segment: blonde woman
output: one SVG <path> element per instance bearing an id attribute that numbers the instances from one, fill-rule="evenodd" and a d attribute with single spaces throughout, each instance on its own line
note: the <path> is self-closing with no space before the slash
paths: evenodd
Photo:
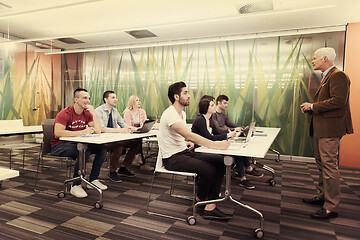
<path id="1" fill-rule="evenodd" d="M 138 127 L 142 127 L 142 126 L 147 118 L 147 116 L 145 110 L 141 108 L 141 102 L 139 97 L 135 95 L 133 95 L 129 97 L 127 108 L 123 111 L 124 119 L 125 123 L 130 126 Z M 141 138 L 137 140 L 139 140 L 140 146 L 139 152 L 137 156 L 137 157 L 141 158 L 140 163 L 140 169 L 143 170 L 147 170 L 151 171 L 155 169 L 148 164 L 147 164 L 145 159 L 143 155 L 142 144 L 142 140 Z"/>

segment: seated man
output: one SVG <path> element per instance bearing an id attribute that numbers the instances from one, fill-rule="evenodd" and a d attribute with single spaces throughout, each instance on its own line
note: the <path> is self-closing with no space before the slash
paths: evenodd
<path id="1" fill-rule="evenodd" d="M 101 132 L 129 133 L 133 130 L 136 130 L 137 128 L 127 125 L 123 120 L 119 113 L 115 107 L 117 104 L 117 97 L 114 91 L 106 91 L 103 95 L 104 104 L 95 109 L 101 125 Z M 131 166 L 131 164 L 139 150 L 140 146 L 138 141 L 136 139 L 132 140 L 128 140 L 119 142 L 110 143 L 105 145 L 108 150 L 112 151 L 110 161 L 110 167 L 109 180 L 116 182 L 122 182 L 116 172 L 117 167 L 118 168 L 120 157 L 122 155 L 124 148 L 129 148 L 124 161 L 118 170 L 118 174 L 122 176 L 130 177 L 134 177 L 136 175 L 127 169 Z M 118 124 L 121 127 L 117 127 Z"/>
<path id="2" fill-rule="evenodd" d="M 218 199 L 221 186 L 225 170 L 225 166 L 222 159 L 214 154 L 204 154 L 191 151 L 194 147 L 194 143 L 201 146 L 205 146 L 209 148 L 227 150 L 230 144 L 227 140 L 215 142 L 202 137 L 190 131 L 186 124 L 186 116 L 184 110 L 185 106 L 188 106 L 190 97 L 185 82 L 178 82 L 169 86 L 168 95 L 172 105 L 165 110 L 161 117 L 158 138 L 159 146 L 165 168 L 169 170 L 197 173 L 199 177 L 196 201 L 201 201 Z M 217 219 L 226 220 L 230 218 L 230 215 L 225 214 L 216 207 L 216 204 L 207 204 L 201 213 L 204 218 L 209 219 Z"/>
<path id="3" fill-rule="evenodd" d="M 228 133 L 230 129 L 235 129 L 235 131 L 240 132 L 242 131 L 242 128 L 233 123 L 225 112 L 228 104 L 229 98 L 225 95 L 219 95 L 216 100 L 216 112 L 212 114 L 211 118 L 213 125 L 213 134 L 217 135 L 220 134 Z M 245 173 L 257 177 L 261 177 L 264 175 L 258 171 L 254 168 L 251 165 L 249 157 L 235 157 L 234 159 L 239 177 L 240 178 L 239 185 L 244 187 L 248 189 L 255 189 L 255 187 L 250 181 L 246 179 Z M 246 169 L 244 171 L 244 165 Z"/>
<path id="4" fill-rule="evenodd" d="M 74 105 L 66 108 L 62 110 L 57 114 L 54 125 L 54 130 L 51 142 L 51 154 L 57 156 L 63 156 L 75 158 L 77 159 L 75 165 L 73 178 L 78 177 L 79 165 L 79 161 L 78 157 L 79 153 L 76 142 L 66 142 L 58 140 L 61 137 L 69 137 L 82 136 L 95 133 L 101 133 L 101 126 L 93 106 L 89 105 L 90 101 L 90 96 L 87 90 L 78 88 L 74 92 Z M 96 154 L 92 167 L 89 181 L 98 187 L 102 190 L 106 190 L 107 186 L 101 183 L 98 179 L 99 173 L 106 154 L 106 149 L 103 145 L 93 144 L 88 144 L 88 148 L 85 155 L 86 162 L 87 161 L 91 153 Z M 83 198 L 88 196 L 81 185 L 81 181 L 75 181 L 71 188 L 70 193 L 76 197 Z"/>

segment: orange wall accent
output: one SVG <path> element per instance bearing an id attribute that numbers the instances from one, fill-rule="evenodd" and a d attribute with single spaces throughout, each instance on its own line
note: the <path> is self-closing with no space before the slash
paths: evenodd
<path id="1" fill-rule="evenodd" d="M 354 134 L 344 136 L 341 141 L 340 156 L 340 166 L 346 166 L 360 168 L 360 101 L 360 73 L 359 68 L 360 44 L 360 23 L 348 23 L 346 42 L 345 57 L 345 72 L 349 77 L 351 82 L 350 95 L 350 107 L 352 116 L 352 120 L 354 129 Z"/>

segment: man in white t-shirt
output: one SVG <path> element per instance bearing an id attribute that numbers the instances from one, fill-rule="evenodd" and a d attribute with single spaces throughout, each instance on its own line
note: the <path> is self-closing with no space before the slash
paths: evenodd
<path id="1" fill-rule="evenodd" d="M 192 132 L 186 125 L 186 115 L 184 111 L 185 106 L 189 105 L 190 96 L 184 82 L 177 82 L 169 86 L 168 93 L 169 99 L 173 104 L 165 110 L 161 116 L 158 137 L 159 146 L 165 168 L 169 170 L 189 172 L 197 173 L 199 177 L 196 201 L 201 201 L 218 199 L 221 186 L 225 171 L 225 166 L 222 160 L 219 161 L 218 155 L 199 153 L 191 151 L 194 147 L 194 142 L 198 145 L 210 148 L 224 150 L 228 149 L 230 144 L 227 140 L 214 142 Z M 206 219 L 228 220 L 231 216 L 220 211 L 215 204 L 207 204 L 204 209 L 201 209 L 201 215 Z"/>

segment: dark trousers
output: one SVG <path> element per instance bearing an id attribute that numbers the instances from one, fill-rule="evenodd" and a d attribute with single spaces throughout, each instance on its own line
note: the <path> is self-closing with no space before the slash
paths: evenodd
<path id="1" fill-rule="evenodd" d="M 181 171 L 186 172 L 197 173 L 199 177 L 198 186 L 198 191 L 197 196 L 201 201 L 208 200 L 218 199 L 225 171 L 225 166 L 223 161 L 224 157 L 222 155 L 202 153 L 198 153 L 186 150 L 179 153 L 173 155 L 169 158 L 163 159 L 163 163 L 166 169 L 176 171 Z"/>
<path id="2" fill-rule="evenodd" d="M 108 150 L 112 151 L 110 161 L 110 172 L 115 172 L 116 170 L 119 166 L 119 161 L 122 154 L 124 148 L 129 148 L 128 152 L 126 154 L 123 164 L 126 168 L 130 167 L 132 162 L 133 161 L 135 156 L 138 152 L 140 146 L 138 140 L 134 139 L 135 140 L 129 140 L 118 142 L 110 143 L 105 145 Z"/>
<path id="3" fill-rule="evenodd" d="M 142 143 L 142 138 L 138 138 L 140 139 L 137 139 L 139 143 L 139 149 L 138 154 L 142 155 L 141 156 L 142 162 L 141 166 L 142 165 L 146 163 L 146 160 L 143 153 L 143 149 L 142 145 L 143 141 Z"/>
<path id="4" fill-rule="evenodd" d="M 245 167 L 249 167 L 251 165 L 249 157 L 239 156 L 235 156 L 234 159 L 234 161 L 236 165 L 237 171 L 238 169 L 238 174 L 240 178 L 244 177 L 245 173 L 244 165 Z"/>
<path id="5" fill-rule="evenodd" d="M 93 162 L 89 180 L 90 182 L 98 178 L 102 164 L 106 155 L 107 149 L 101 144 L 88 144 L 87 150 L 85 154 L 85 161 L 87 162 L 91 154 L 95 154 L 95 158 Z M 79 176 L 78 172 L 79 170 L 79 158 L 78 160 L 79 153 L 76 142 L 65 142 L 55 145 L 51 150 L 51 154 L 55 156 L 71 157 L 76 159 L 74 170 L 74 178 Z M 82 181 L 75 181 L 72 185 L 80 185 Z"/>

